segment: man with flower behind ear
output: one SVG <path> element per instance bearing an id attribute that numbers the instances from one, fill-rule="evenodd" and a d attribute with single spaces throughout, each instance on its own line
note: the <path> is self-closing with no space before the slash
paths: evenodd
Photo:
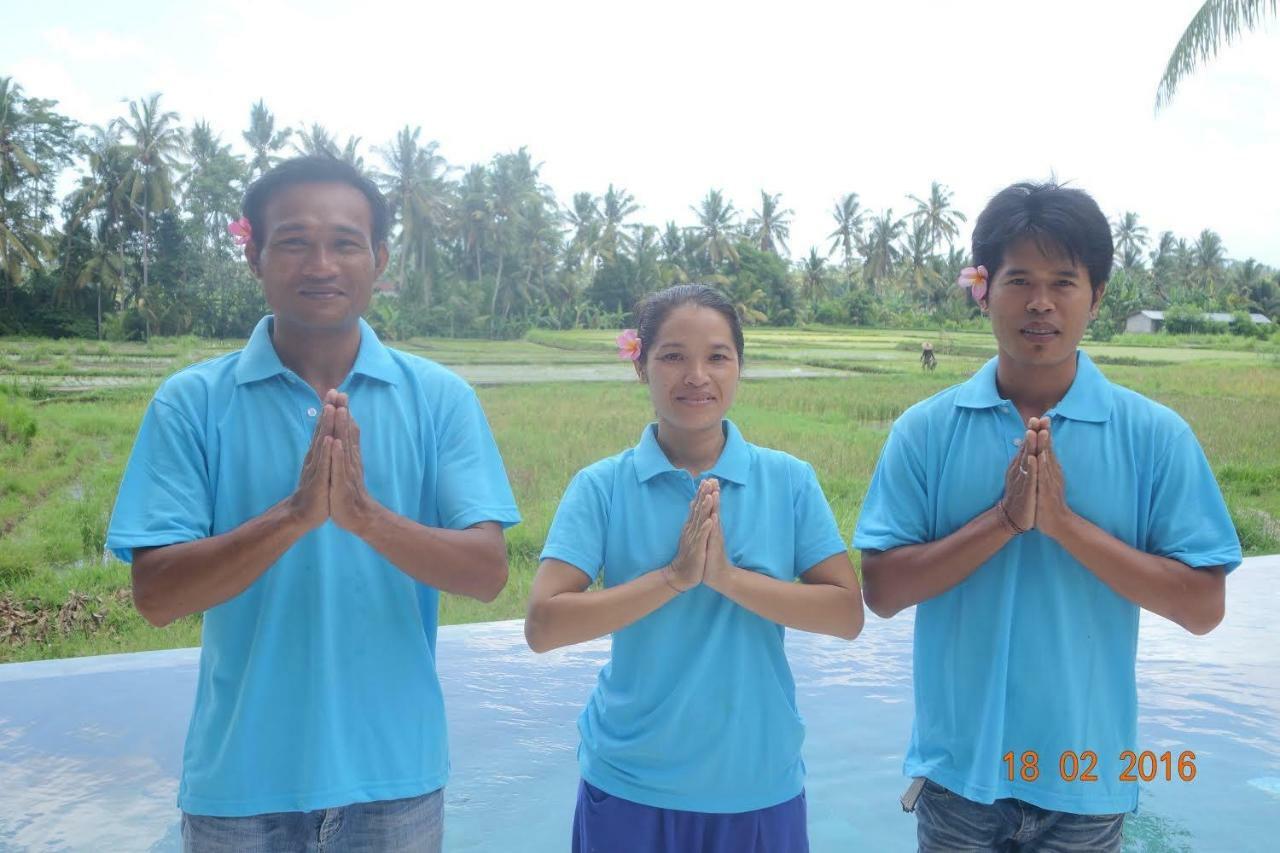
<path id="1" fill-rule="evenodd" d="M 434 663 L 439 589 L 490 602 L 507 582 L 503 528 L 519 521 L 501 459 L 475 395 L 461 379 L 430 361 L 385 347 L 361 317 L 387 261 L 388 209 L 380 191 L 354 168 L 334 158 L 308 157 L 285 161 L 255 181 L 244 197 L 245 218 L 230 226 L 273 311 L 259 322 L 244 349 L 181 371 L 163 382 L 146 412 L 117 497 L 106 544 L 132 566 L 134 599 L 143 616 L 158 626 L 193 613 L 204 613 L 200 672 L 179 790 L 184 848 L 189 851 L 327 850 L 332 851 L 440 851 L 442 835 L 442 792 L 448 770 L 443 701 Z"/>
<path id="2" fill-rule="evenodd" d="M 914 657 L 915 721 L 904 769 L 914 780 L 901 802 L 916 815 L 920 851 L 991 850 L 1119 851 L 1124 815 L 1138 806 L 1137 778 L 1125 756 L 1156 746 L 1137 743 L 1135 660 L 1140 607 L 1172 620 L 1196 635 L 1209 632 L 1224 618 L 1225 576 L 1242 561 L 1238 538 L 1206 459 L 1188 425 L 1172 410 L 1108 381 L 1078 346 L 1104 295 L 1114 253 L 1109 223 L 1090 195 L 1053 184 L 1021 183 L 997 193 L 974 224 L 974 262 L 960 278 L 991 321 L 999 352 L 969 380 L 913 406 L 893 424 L 853 536 L 861 550 L 865 601 L 883 619 L 916 604 Z"/>

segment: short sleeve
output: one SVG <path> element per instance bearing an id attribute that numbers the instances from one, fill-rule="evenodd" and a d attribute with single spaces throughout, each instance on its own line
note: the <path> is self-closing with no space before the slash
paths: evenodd
<path id="1" fill-rule="evenodd" d="M 208 537 L 211 533 L 213 498 L 206 461 L 204 435 L 186 415 L 165 400 L 154 398 L 145 413 L 122 479 L 108 528 L 106 545 L 121 561 L 132 562 L 134 548 L 164 546 Z"/>
<path id="2" fill-rule="evenodd" d="M 548 531 L 540 559 L 556 559 L 574 566 L 593 580 L 598 576 L 604 564 L 606 537 L 609 521 L 609 498 L 602 486 L 588 470 L 582 470 L 574 477 L 564 493 Z"/>
<path id="3" fill-rule="evenodd" d="M 1194 568 L 1224 566 L 1229 572 L 1241 563 L 1242 555 L 1238 537 L 1218 485 L 1203 451 L 1190 428 L 1185 427 L 1170 442 L 1155 471 L 1145 551 L 1181 562 Z"/>
<path id="4" fill-rule="evenodd" d="M 499 451 L 478 399 L 471 387 L 465 387 L 446 414 L 436 439 L 437 471 L 434 499 L 440 525 L 449 529 L 464 529 L 486 521 L 499 522 L 505 529 L 520 522 L 520 518 Z"/>
<path id="5" fill-rule="evenodd" d="M 852 543 L 858 549 L 883 551 L 902 546 L 931 541 L 933 527 L 929 512 L 926 471 L 901 419 L 891 431 L 879 459 L 856 525 Z"/>
<path id="6" fill-rule="evenodd" d="M 847 550 L 829 503 L 824 494 L 813 467 L 807 463 L 802 463 L 802 472 L 795 493 L 794 507 L 795 517 L 794 570 L 797 577 L 827 558 Z"/>

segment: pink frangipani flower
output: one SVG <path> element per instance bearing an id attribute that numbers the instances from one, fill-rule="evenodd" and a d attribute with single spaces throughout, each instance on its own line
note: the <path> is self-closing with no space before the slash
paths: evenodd
<path id="1" fill-rule="evenodd" d="M 635 329 L 625 329 L 617 336 L 616 341 L 618 348 L 618 355 L 620 359 L 635 361 L 639 359 L 641 351 L 641 341 Z"/>
<path id="2" fill-rule="evenodd" d="M 985 266 L 980 265 L 976 267 L 967 267 L 962 270 L 957 280 L 959 286 L 968 288 L 974 300 L 979 302 L 985 297 L 988 287 L 988 273 Z"/>
<path id="3" fill-rule="evenodd" d="M 228 224 L 227 228 L 228 232 L 232 237 L 236 245 L 243 246 L 249 243 L 252 239 L 252 230 L 250 222 L 245 216 Z"/>

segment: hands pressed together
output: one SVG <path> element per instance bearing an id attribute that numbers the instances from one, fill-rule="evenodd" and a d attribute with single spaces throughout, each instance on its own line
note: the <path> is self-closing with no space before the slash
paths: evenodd
<path id="1" fill-rule="evenodd" d="M 1065 483 L 1061 467 L 1053 451 L 1050 433 L 1050 418 L 1033 418 L 1029 420 L 1019 453 L 1015 456 L 1006 472 L 1004 495 L 997 505 L 1003 523 L 1016 535 L 1034 528 L 1053 538 L 1070 520 L 1072 513 L 1065 500 Z"/>
<path id="2" fill-rule="evenodd" d="M 725 549 L 720 513 L 720 486 L 717 478 L 709 477 L 700 484 L 690 506 L 690 512 L 681 531 L 677 555 L 671 563 L 661 569 L 668 584 L 678 591 L 683 592 L 704 583 L 715 590 L 731 570 Z"/>
<path id="3" fill-rule="evenodd" d="M 379 506 L 366 490 L 360 446 L 360 430 L 350 413 L 348 395 L 332 389 L 325 395 L 324 405 L 303 464 L 298 486 L 289 500 L 292 511 L 308 530 L 314 529 L 330 518 L 339 526 L 358 535 L 374 516 Z"/>

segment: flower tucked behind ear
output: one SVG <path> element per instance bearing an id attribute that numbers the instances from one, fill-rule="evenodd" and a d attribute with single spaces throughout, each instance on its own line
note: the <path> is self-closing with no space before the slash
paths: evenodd
<path id="1" fill-rule="evenodd" d="M 243 246 L 249 243 L 252 239 L 252 231 L 250 222 L 245 216 L 228 224 L 227 228 L 228 232 L 233 238 L 236 245 Z"/>
<path id="2" fill-rule="evenodd" d="M 969 288 L 974 301 L 981 301 L 986 295 L 988 284 L 988 273 L 985 266 L 980 265 L 976 267 L 967 267 L 962 270 L 957 280 L 958 286 Z"/>
<path id="3" fill-rule="evenodd" d="M 641 351 L 641 341 L 634 329 L 626 329 L 616 337 L 616 342 L 618 346 L 618 358 L 634 361 L 639 359 Z"/>

